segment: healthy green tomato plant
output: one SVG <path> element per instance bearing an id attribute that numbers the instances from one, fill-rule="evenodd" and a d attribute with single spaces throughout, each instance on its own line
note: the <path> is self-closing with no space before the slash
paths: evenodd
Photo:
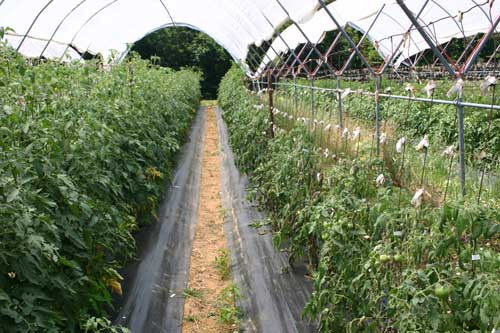
<path id="1" fill-rule="evenodd" d="M 119 65 L 104 69 L 96 62 L 61 64 L 49 61 L 33 65 L 3 44 L 0 48 L 0 222 L 2 229 L 0 236 L 0 330 L 10 332 L 31 332 L 80 331 L 108 323 L 102 318 L 111 304 L 111 291 L 121 293 L 120 277 L 116 270 L 135 253 L 132 232 L 155 217 L 158 199 L 162 195 L 164 182 L 169 179 L 176 153 L 185 137 L 200 99 L 199 75 L 189 71 L 176 72 L 154 66 L 135 57 Z"/>

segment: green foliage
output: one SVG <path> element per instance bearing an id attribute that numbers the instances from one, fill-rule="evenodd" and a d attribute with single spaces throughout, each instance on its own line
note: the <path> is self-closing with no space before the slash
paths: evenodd
<path id="1" fill-rule="evenodd" d="M 289 123 L 276 118 L 276 136 L 272 139 L 262 133 L 267 127 L 267 107 L 259 107 L 259 98 L 245 91 L 243 77 L 238 68 L 233 68 L 222 81 L 219 97 L 230 132 L 231 141 L 240 168 L 249 174 L 255 199 L 270 213 L 275 233 L 276 245 L 288 245 L 292 258 L 304 255 L 308 258 L 313 271 L 314 291 L 303 315 L 318 321 L 320 332 L 489 332 L 500 326 L 500 213 L 496 209 L 476 205 L 450 202 L 441 208 L 426 200 L 419 208 L 410 205 L 412 192 L 395 186 L 383 161 L 377 159 L 347 158 L 325 161 L 317 151 L 308 128 L 298 123 Z M 378 187 L 375 180 L 381 172 L 388 180 Z"/>
<path id="2" fill-rule="evenodd" d="M 219 319 L 221 323 L 232 325 L 236 325 L 239 323 L 242 313 L 240 309 L 236 306 L 236 302 L 240 299 L 241 295 L 240 291 L 236 285 L 237 284 L 232 283 L 227 287 L 222 290 L 218 298 L 217 302 L 217 306 L 219 314 Z"/>
<path id="3" fill-rule="evenodd" d="M 135 58 L 104 71 L 95 62 L 62 64 L 48 62 L 33 66 L 6 47 L 0 47 L 0 226 L 0 327 L 6 332 L 107 331 L 108 322 L 100 317 L 105 316 L 111 300 L 110 289 L 121 294 L 120 277 L 116 271 L 134 252 L 134 240 L 130 234 L 142 223 L 148 223 L 155 214 L 158 198 L 162 193 L 164 181 L 169 178 L 175 155 L 188 130 L 200 98 L 199 75 L 189 71 L 174 72 Z"/>
<path id="4" fill-rule="evenodd" d="M 198 69 L 203 75 L 203 79 L 201 83 L 201 88 L 202 94 L 205 99 L 215 99 L 218 86 L 222 77 L 231 66 L 231 58 L 229 54 L 209 36 L 201 32 L 183 27 L 171 27 L 159 30 L 145 37 L 139 41 L 133 46 L 132 50 L 140 54 L 143 58 L 148 59 L 154 56 L 158 57 L 158 64 L 165 67 L 169 67 L 175 69 L 179 69 L 188 67 Z"/>
<path id="5" fill-rule="evenodd" d="M 236 164 L 245 171 L 253 170 L 260 163 L 263 156 L 261 152 L 267 145 L 266 131 L 268 130 L 269 126 L 265 112 L 229 112 L 224 114 L 225 119 L 229 126 L 229 130 L 231 133 L 230 140 L 236 155 Z M 221 83 L 219 90 L 219 105 L 225 110 L 237 105 L 242 110 L 253 110 L 255 100 L 248 99 L 248 92 L 243 84 L 245 77 L 243 72 L 233 65 L 233 67 L 225 76 Z M 238 131 L 232 131 L 234 125 L 238 124 Z"/>
<path id="6" fill-rule="evenodd" d="M 215 260 L 216 267 L 218 272 L 221 277 L 222 280 L 225 280 L 229 278 L 231 271 L 230 262 L 229 251 L 223 248 L 218 250 L 218 255 Z"/>
<path id="7" fill-rule="evenodd" d="M 457 122 L 457 107 L 452 105 L 433 104 L 431 108 L 429 103 L 404 101 L 385 98 L 381 98 L 381 115 L 382 121 L 389 121 L 400 130 L 413 137 L 421 137 L 425 134 L 429 135 L 433 142 L 440 142 L 443 146 L 457 143 L 458 139 Z M 500 112 L 493 111 L 491 116 L 491 127 L 488 131 L 488 124 L 490 120 L 490 111 L 466 106 L 465 111 L 464 127 L 466 150 L 467 154 L 473 155 L 488 147 L 490 158 L 494 159 L 500 157 L 500 137 L 496 134 L 500 132 Z M 373 98 L 352 94 L 344 103 L 346 111 L 353 118 L 372 121 L 375 119 Z M 485 95 L 480 94 L 478 81 L 469 81 L 464 88 L 464 102 L 480 103 L 491 106 L 492 101 L 491 92 Z M 445 94 L 454 83 L 447 80 L 442 80 L 437 82 L 434 98 L 439 99 L 450 100 Z M 383 89 L 390 87 L 393 95 L 407 96 L 408 94 L 404 89 L 404 83 L 388 80 L 383 82 Z M 366 91 L 375 91 L 373 81 L 369 83 L 353 82 L 346 82 L 341 85 L 353 90 L 362 89 Z M 317 93 L 315 97 L 315 106 L 325 109 L 323 105 L 331 105 L 332 94 L 323 94 Z M 326 88 L 336 88 L 336 80 L 315 80 L 315 86 Z M 422 90 L 428 82 L 410 82 L 416 88 L 416 97 L 427 97 Z M 306 104 L 310 102 L 309 94 L 305 94 L 302 98 Z M 309 85 L 306 80 L 299 80 L 300 84 Z M 498 104 L 498 98 L 494 101 Z"/>
<path id="8" fill-rule="evenodd" d="M 201 299 L 203 296 L 203 292 L 200 290 L 188 288 L 185 288 L 183 292 L 183 293 L 186 298 L 189 297 L 197 298 Z"/>

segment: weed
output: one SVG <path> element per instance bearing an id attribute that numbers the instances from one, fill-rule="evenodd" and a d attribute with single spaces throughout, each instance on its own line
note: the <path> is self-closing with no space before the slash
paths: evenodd
<path id="1" fill-rule="evenodd" d="M 222 291 L 218 298 L 218 302 L 217 306 L 219 311 L 219 319 L 222 323 L 226 324 L 235 325 L 239 323 L 242 313 L 240 309 L 236 305 L 237 300 L 241 297 L 240 289 L 233 283 L 232 283 Z"/>
<path id="2" fill-rule="evenodd" d="M 230 275 L 230 260 L 229 253 L 227 249 L 219 249 L 218 254 L 218 255 L 215 260 L 216 267 L 218 272 L 221 277 L 221 279 L 226 280 Z"/>
<path id="3" fill-rule="evenodd" d="M 220 207 L 220 214 L 223 218 L 223 220 L 225 220 L 229 218 L 231 216 L 230 211 L 229 209 L 222 207 Z"/>
<path id="4" fill-rule="evenodd" d="M 184 321 L 189 322 L 190 322 L 194 323 L 198 321 L 198 317 L 194 315 L 187 315 L 186 317 L 185 315 Z"/>
<path id="5" fill-rule="evenodd" d="M 184 296 L 187 297 L 191 297 L 200 299 L 203 297 L 203 293 L 202 291 L 197 289 L 185 288 L 183 291 Z"/>

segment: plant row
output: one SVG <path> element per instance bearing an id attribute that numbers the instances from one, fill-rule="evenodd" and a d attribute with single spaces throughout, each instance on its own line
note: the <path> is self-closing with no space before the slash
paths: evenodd
<path id="1" fill-rule="evenodd" d="M 153 66 L 148 62 L 134 58 L 107 69 L 97 62 L 60 64 L 55 62 L 45 62 L 33 65 L 4 45 L 0 46 L 0 331 L 13 332 L 104 331 L 109 323 L 105 316 L 110 307 L 112 292 L 121 293 L 120 277 L 117 271 L 125 261 L 133 256 L 135 244 L 131 233 L 141 225 L 154 219 L 158 199 L 162 194 L 164 181 L 169 179 L 176 153 L 186 136 L 200 99 L 199 75 L 189 71 L 176 72 Z"/>
<path id="2" fill-rule="evenodd" d="M 229 128 L 231 142 L 239 168 L 250 176 L 252 197 L 269 213 L 274 232 L 275 245 L 285 247 L 292 262 L 304 256 L 308 259 L 314 282 L 314 290 L 303 314 L 308 318 L 317 321 L 319 332 L 488 332 L 500 327 L 500 214 L 497 210 L 477 205 L 449 202 L 442 206 L 426 199 L 425 191 L 416 199 L 413 192 L 393 180 L 385 162 L 379 158 L 363 159 L 353 156 L 335 159 L 326 158 L 319 151 L 309 125 L 298 122 L 288 122 L 277 116 L 275 120 L 275 136 L 271 138 L 268 108 L 262 105 L 259 98 L 247 90 L 243 73 L 234 67 L 222 81 L 219 92 L 219 101 Z"/>
<path id="3" fill-rule="evenodd" d="M 449 145 L 458 143 L 457 110 L 456 105 L 447 105 L 424 102 L 417 102 L 391 99 L 386 97 L 381 97 L 381 123 L 389 121 L 401 129 L 405 129 L 408 135 L 420 137 L 427 134 L 444 145 Z M 464 107 L 464 130 L 466 151 L 469 155 L 469 162 L 474 162 L 481 151 L 487 152 L 489 160 L 497 163 L 500 155 L 500 138 L 497 134 L 500 130 L 500 112 L 471 107 Z M 456 95 L 447 96 L 447 92 L 455 83 L 448 80 L 435 81 L 435 89 L 427 94 L 425 89 L 428 82 L 418 81 L 407 84 L 393 80 L 383 81 L 382 93 L 393 95 L 445 100 L 455 99 Z M 342 88 L 349 88 L 352 92 L 344 102 L 344 111 L 350 116 L 371 121 L 375 121 L 375 107 L 374 98 L 356 92 L 361 91 L 375 91 L 374 83 L 345 81 L 341 84 Z M 498 104 L 498 91 L 494 92 L 493 86 L 481 91 L 481 81 L 466 81 L 463 88 L 463 98 L 464 102 L 483 104 L 487 106 Z M 336 104 L 337 93 L 316 91 L 313 98 L 315 106 L 319 109 L 331 108 Z M 336 89 L 336 81 L 321 79 L 314 82 L 314 87 Z M 300 88 L 296 91 L 309 107 L 311 98 L 310 89 L 306 88 Z M 303 79 L 296 82 L 307 86 L 311 84 Z M 287 88 L 289 95 L 293 95 L 293 88 Z"/>
<path id="4" fill-rule="evenodd" d="M 456 107 L 409 100 L 402 101 L 381 99 L 380 140 L 380 153 L 395 182 L 415 191 L 424 187 L 431 195 L 431 200 L 441 203 L 462 197 L 458 137 Z M 316 144 L 327 154 L 335 150 L 335 158 L 344 158 L 353 157 L 371 160 L 376 154 L 375 130 L 376 126 L 375 105 L 374 97 L 359 93 L 349 88 L 344 89 L 341 100 L 342 113 L 340 113 L 337 93 L 317 90 L 312 95 L 310 89 L 283 89 L 281 85 L 274 95 L 275 112 L 279 121 L 287 127 L 296 122 L 302 122 L 310 127 Z M 491 207 L 499 205 L 500 182 L 498 182 L 499 162 L 496 141 L 499 135 L 494 131 L 498 122 L 492 110 L 477 110 L 466 108 L 465 129 L 466 146 L 465 151 L 465 165 L 464 200 L 482 203 Z M 267 103 L 266 96 L 260 94 L 263 103 Z M 438 82 L 437 86 L 443 89 L 443 82 Z M 495 95 L 491 92 L 485 91 L 491 97 Z M 340 114 L 343 118 L 340 125 Z M 478 128 L 473 124 L 481 124 Z M 475 118 L 470 115 L 481 116 Z M 433 92 L 439 95 L 440 91 Z"/>

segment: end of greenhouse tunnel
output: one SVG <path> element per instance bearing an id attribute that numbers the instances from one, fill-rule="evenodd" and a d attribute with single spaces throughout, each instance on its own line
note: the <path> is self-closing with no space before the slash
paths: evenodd
<path id="1" fill-rule="evenodd" d="M 212 100 L 216 99 L 218 86 L 222 78 L 231 66 L 231 57 L 227 51 L 209 36 L 202 32 L 185 27 L 170 27 L 155 31 L 136 42 L 131 49 L 132 53 L 137 53 L 144 59 L 154 59 L 156 64 L 174 69 L 190 68 L 201 73 L 202 75 L 201 89 L 203 98 Z"/>

